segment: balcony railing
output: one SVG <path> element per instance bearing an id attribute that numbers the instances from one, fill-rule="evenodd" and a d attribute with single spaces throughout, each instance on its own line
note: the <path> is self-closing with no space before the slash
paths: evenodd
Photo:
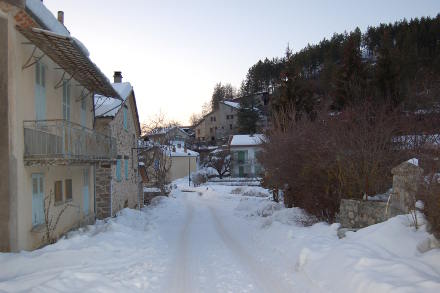
<path id="1" fill-rule="evenodd" d="M 63 164 L 67 163 L 84 162 L 88 162 L 104 160 L 110 160 L 116 158 L 116 143 L 115 139 L 82 126 L 65 120 L 39 120 L 37 121 L 24 121 L 24 160 L 30 162 L 35 161 L 39 163 L 47 162 L 48 163 L 56 163 L 57 161 Z"/>

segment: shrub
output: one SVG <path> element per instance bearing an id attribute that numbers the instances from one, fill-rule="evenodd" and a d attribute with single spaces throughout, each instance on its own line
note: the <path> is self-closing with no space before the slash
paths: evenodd
<path id="1" fill-rule="evenodd" d="M 440 184 L 439 177 L 434 175 L 430 175 L 426 180 L 419 190 L 419 199 L 423 201 L 424 205 L 422 210 L 428 223 L 428 231 L 432 233 L 438 239 L 440 239 Z"/>
<path id="2" fill-rule="evenodd" d="M 208 177 L 207 173 L 203 170 L 199 170 L 191 175 L 191 179 L 193 182 L 194 186 L 199 186 L 202 184 L 207 182 L 208 181 Z"/>
<path id="3" fill-rule="evenodd" d="M 298 116 L 293 109 L 278 113 L 273 120 L 273 128 L 268 135 L 268 141 L 263 144 L 263 150 L 259 157 L 267 174 L 263 181 L 264 186 L 274 189 L 278 188 L 284 191 L 284 204 L 288 207 L 296 206 L 304 209 L 321 220 L 333 221 L 335 216 L 338 211 L 341 198 L 352 198 L 361 199 L 387 190 L 392 183 L 391 168 L 401 162 L 407 155 L 407 149 L 396 146 L 393 137 L 398 136 L 400 131 L 399 116 L 385 107 L 374 107 L 368 104 L 364 104 L 338 113 L 329 113 L 326 107 L 314 114 L 312 119 L 302 116 Z"/>

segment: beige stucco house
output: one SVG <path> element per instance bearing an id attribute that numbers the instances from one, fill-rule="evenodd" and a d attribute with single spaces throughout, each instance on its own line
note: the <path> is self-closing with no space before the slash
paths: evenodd
<path id="1" fill-rule="evenodd" d="M 229 137 L 229 135 L 233 134 L 237 131 L 237 127 L 238 117 L 237 115 L 239 107 L 239 103 L 227 101 L 223 101 L 219 103 L 218 109 L 215 110 L 207 114 L 195 127 L 195 136 L 197 141 L 200 142 L 214 143 L 218 141 L 226 141 Z"/>
<path id="2" fill-rule="evenodd" d="M 43 240 L 46 212 L 55 217 L 64 207 L 68 205 L 53 233 L 54 237 L 83 224 L 94 221 L 94 176 L 96 164 L 105 161 L 112 161 L 115 154 L 114 140 L 107 135 L 98 133 L 93 129 L 94 117 L 93 93 L 98 93 L 109 97 L 120 98 L 107 79 L 89 58 L 87 50 L 79 41 L 72 37 L 63 23 L 63 14 L 59 13 L 59 21 L 46 9 L 41 0 L 14 1 L 10 0 L 6 1 L 1 0 L 0 5 L 0 155 L 2 162 L 0 169 L 2 174 L 0 184 L 0 251 L 17 251 L 34 249 L 44 244 Z"/>
<path id="3" fill-rule="evenodd" d="M 95 111 L 96 121 L 95 128 L 99 131 L 108 135 L 116 138 L 116 159 L 113 163 L 103 162 L 97 166 L 96 177 L 96 207 L 97 217 L 101 219 L 111 216 L 115 216 L 118 211 L 125 207 L 134 208 L 142 206 L 142 184 L 140 175 L 138 169 L 138 142 L 141 132 L 134 91 L 132 85 L 128 82 L 122 82 L 122 76 L 121 72 L 115 72 L 113 87 L 121 97 L 123 101 L 112 99 L 99 95 L 95 95 Z"/>
<path id="4" fill-rule="evenodd" d="M 190 174 L 198 170 L 199 157 L 198 153 L 183 147 L 173 146 L 170 153 L 171 167 L 168 176 L 170 182 L 177 179 L 186 177 Z"/>

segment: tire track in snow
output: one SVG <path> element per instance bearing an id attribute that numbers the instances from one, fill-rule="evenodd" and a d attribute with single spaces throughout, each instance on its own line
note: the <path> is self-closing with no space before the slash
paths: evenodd
<path id="1" fill-rule="evenodd" d="M 263 264 L 255 260 L 238 241 L 235 240 L 222 224 L 213 207 L 209 207 L 210 213 L 211 213 L 216 231 L 225 245 L 237 258 L 242 266 L 246 269 L 257 286 L 258 291 L 270 293 L 279 293 L 292 292 L 291 288 L 285 284 L 280 279 L 275 277 L 271 272 L 263 267 Z"/>
<path id="2" fill-rule="evenodd" d="M 186 202 L 186 212 L 185 221 L 178 240 L 177 244 L 176 256 L 167 288 L 164 292 L 177 292 L 181 293 L 188 292 L 195 292 L 192 288 L 192 279 L 190 267 L 189 254 L 189 236 L 191 224 L 193 220 L 194 214 L 194 207 Z"/>

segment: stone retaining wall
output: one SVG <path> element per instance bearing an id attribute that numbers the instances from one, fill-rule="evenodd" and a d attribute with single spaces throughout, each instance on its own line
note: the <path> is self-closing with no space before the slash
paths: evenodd
<path id="1" fill-rule="evenodd" d="M 350 199 L 341 199 L 340 210 L 336 220 L 341 224 L 341 227 L 346 228 L 354 229 L 361 228 L 378 223 L 385 221 L 390 217 L 391 217 L 401 213 L 393 207 L 389 206 L 387 210 L 387 203 L 379 201 L 366 201 Z"/>
<path id="2" fill-rule="evenodd" d="M 387 202 L 377 201 L 366 201 L 350 199 L 342 199 L 340 205 L 340 210 L 336 220 L 340 223 L 342 228 L 357 229 L 385 221 L 389 218 L 401 214 L 405 214 L 414 209 L 417 190 L 418 185 L 421 179 L 423 173 L 423 169 L 419 167 L 417 159 L 412 159 L 399 165 L 392 169 L 393 179 L 393 188 L 387 208 Z"/>

